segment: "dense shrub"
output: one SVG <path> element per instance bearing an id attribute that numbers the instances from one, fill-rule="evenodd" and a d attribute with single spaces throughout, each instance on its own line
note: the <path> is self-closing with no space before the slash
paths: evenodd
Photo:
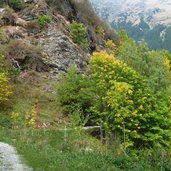
<path id="1" fill-rule="evenodd" d="M 43 15 L 38 17 L 38 21 L 40 25 L 40 26 L 44 27 L 45 26 L 49 23 L 51 22 L 51 17 L 47 15 Z"/>
<path id="2" fill-rule="evenodd" d="M 74 42 L 75 43 L 86 49 L 88 48 L 88 43 L 86 38 L 87 28 L 83 25 L 85 24 L 79 23 L 78 23 L 75 21 L 73 21 L 70 25 L 70 35 Z"/>
<path id="3" fill-rule="evenodd" d="M 16 11 L 21 10 L 22 6 L 22 4 L 20 0 L 9 0 L 8 4 L 10 4 L 8 5 Z"/>
<path id="4" fill-rule="evenodd" d="M 169 52 L 161 50 L 155 51 L 151 51 L 145 43 L 140 43 L 142 44 L 138 45 L 131 39 L 130 39 L 124 31 L 121 31 L 122 38 L 123 40 L 120 45 L 120 46 L 117 50 L 117 57 L 126 63 L 138 72 L 147 80 L 148 84 L 154 92 L 158 91 L 162 91 L 167 89 L 169 85 L 169 81 L 168 76 L 170 75 L 171 77 L 171 72 L 168 67 L 164 65 L 170 61 L 171 64 L 171 55 Z"/>
<path id="5" fill-rule="evenodd" d="M 57 96 L 59 100 L 60 98 L 60 103 L 61 103 L 65 112 L 72 114 L 79 110 L 79 111 L 82 115 L 86 115 L 86 114 L 88 110 L 87 105 L 88 107 L 90 102 L 91 104 L 91 100 L 89 96 L 85 96 L 84 93 L 83 88 L 86 88 L 88 84 L 89 80 L 84 75 L 78 74 L 77 75 L 77 70 L 76 66 L 73 66 L 69 68 L 67 75 L 62 75 L 60 79 L 61 80 L 59 84 L 57 84 L 57 92 L 58 90 Z"/>
<path id="6" fill-rule="evenodd" d="M 140 147 L 157 146 L 164 145 L 169 146 L 170 138 L 170 128 L 171 124 L 169 119 L 170 107 L 169 98 L 160 92 L 154 94 L 148 86 L 148 85 L 141 75 L 121 61 L 117 59 L 112 55 L 109 55 L 105 52 L 99 52 L 92 55 L 88 69 L 89 76 L 77 74 L 77 71 L 71 72 L 70 70 L 68 75 L 64 76 L 58 86 L 59 99 L 60 99 L 62 105 L 67 109 L 66 111 L 72 114 L 77 109 L 79 109 L 83 115 L 89 115 L 91 119 L 91 122 L 102 124 L 106 132 L 115 136 L 119 135 L 125 147 L 133 146 Z"/>
<path id="7" fill-rule="evenodd" d="M 108 39 L 106 42 L 105 47 L 109 54 L 110 53 L 115 54 L 116 50 L 116 46 L 114 42 L 112 40 Z"/>
<path id="8" fill-rule="evenodd" d="M 160 93 L 153 94 L 142 77 L 142 76 L 129 67 L 124 63 L 111 56 L 104 53 L 95 53 L 92 57 L 90 61 L 90 65 L 91 73 L 90 77 L 95 81 L 96 87 L 96 96 L 100 94 L 99 99 L 93 109 L 98 115 L 102 120 L 103 124 L 106 129 L 118 131 L 123 135 L 124 131 L 125 132 L 128 145 L 130 140 L 135 143 L 135 145 L 141 144 L 142 146 L 151 145 L 154 143 L 155 145 L 164 144 L 166 145 L 169 141 L 170 122 L 168 118 L 169 118 L 170 107 L 169 106 L 169 99 L 159 92 Z"/>

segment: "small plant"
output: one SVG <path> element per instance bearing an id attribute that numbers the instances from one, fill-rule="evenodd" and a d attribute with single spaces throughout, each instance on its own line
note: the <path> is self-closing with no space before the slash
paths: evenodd
<path id="1" fill-rule="evenodd" d="M 0 55 L 0 103 L 8 99 L 8 98 L 11 94 L 12 93 L 11 90 L 11 86 L 9 84 L 9 78 L 7 76 L 6 72 L 3 68 L 3 57 L 4 56 Z"/>
<path id="2" fill-rule="evenodd" d="M 3 44 L 8 42 L 8 38 L 5 33 L 5 30 L 2 26 L 0 29 L 0 44 Z M 0 25 L 1 27 L 1 22 Z"/>
<path id="3" fill-rule="evenodd" d="M 108 52 L 114 54 L 115 54 L 116 50 L 116 46 L 114 42 L 112 40 L 108 39 L 106 42 L 105 46 Z"/>
<path id="4" fill-rule="evenodd" d="M 97 34 L 101 37 L 103 38 L 104 34 L 104 28 L 101 26 L 97 26 L 95 30 L 96 34 Z"/>
<path id="5" fill-rule="evenodd" d="M 42 15 L 38 17 L 38 19 L 39 25 L 43 27 L 47 25 L 47 24 L 51 22 L 51 17 L 47 15 Z"/>
<path id="6" fill-rule="evenodd" d="M 37 123 L 38 117 L 38 112 L 36 108 L 37 107 L 33 107 L 31 111 L 28 111 L 24 114 L 17 112 L 12 112 L 11 116 L 13 127 L 15 128 L 30 127 L 35 128 Z"/>
<path id="7" fill-rule="evenodd" d="M 5 41 L 4 30 L 1 26 L 0 31 L 0 43 L 4 42 Z"/>
<path id="8" fill-rule="evenodd" d="M 22 4 L 20 0 L 9 0 L 9 6 L 15 10 L 16 11 L 21 10 L 22 6 Z"/>
<path id="9" fill-rule="evenodd" d="M 73 42 L 77 44 L 86 49 L 88 48 L 88 42 L 86 38 L 87 28 L 83 25 L 85 24 L 79 23 L 78 23 L 75 21 L 73 21 L 70 25 L 70 37 L 72 38 Z"/>

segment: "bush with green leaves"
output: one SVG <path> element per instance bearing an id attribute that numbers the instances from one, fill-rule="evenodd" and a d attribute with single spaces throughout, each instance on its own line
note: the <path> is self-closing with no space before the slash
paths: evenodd
<path id="1" fill-rule="evenodd" d="M 70 35 L 73 41 L 73 42 L 77 44 L 83 48 L 87 49 L 88 47 L 88 42 L 86 38 L 87 30 L 87 28 L 83 25 L 85 24 L 79 23 L 75 22 L 77 21 L 73 21 L 70 25 Z"/>
<path id="2" fill-rule="evenodd" d="M 146 82 L 140 74 L 121 61 L 117 59 L 112 55 L 109 55 L 105 52 L 97 52 L 92 55 L 87 71 L 88 75 L 77 74 L 76 70 L 69 70 L 68 74 L 62 78 L 57 87 L 60 102 L 66 110 L 65 111 L 71 114 L 77 109 L 81 110 L 81 114 L 90 116 L 89 122 L 96 124 L 102 124 L 106 132 L 112 135 L 117 134 L 126 148 L 131 146 L 138 147 L 160 146 L 162 145 L 169 146 L 170 142 L 170 128 L 171 124 L 170 119 L 170 106 L 169 97 L 165 95 L 161 92 L 153 93 Z"/>
<path id="3" fill-rule="evenodd" d="M 91 97 L 88 95 L 87 97 L 84 93 L 86 92 L 82 91 L 87 88 L 88 83 L 89 85 L 89 80 L 86 76 L 81 74 L 77 74 L 77 70 L 76 66 L 72 66 L 68 69 L 68 73 L 65 75 L 61 75 L 60 82 L 56 85 L 57 91 L 57 99 L 59 99 L 62 106 L 63 106 L 63 110 L 67 113 L 71 114 L 76 113 L 79 111 L 82 115 L 86 115 L 88 109 L 87 106 L 90 106 L 91 101 Z"/>
<path id="4" fill-rule="evenodd" d="M 9 0 L 8 4 L 10 4 L 8 5 L 16 11 L 21 10 L 22 6 L 22 4 L 20 0 Z"/>
<path id="5" fill-rule="evenodd" d="M 154 92 L 159 91 L 163 91 L 169 88 L 169 82 L 168 75 L 170 78 L 171 74 L 171 70 L 165 65 L 170 62 L 171 64 L 171 55 L 169 52 L 162 50 L 155 51 L 149 49 L 146 43 L 142 43 L 138 45 L 130 38 L 128 37 L 124 31 L 121 31 L 121 36 L 119 37 L 122 37 L 123 41 L 121 41 L 120 46 L 117 50 L 117 52 L 116 57 L 124 62 L 142 75 L 147 82 L 149 86 Z"/>
<path id="6" fill-rule="evenodd" d="M 42 15 L 38 17 L 38 21 L 40 26 L 44 27 L 45 26 L 49 23 L 50 23 L 52 19 L 51 18 L 50 16 L 46 15 Z"/>

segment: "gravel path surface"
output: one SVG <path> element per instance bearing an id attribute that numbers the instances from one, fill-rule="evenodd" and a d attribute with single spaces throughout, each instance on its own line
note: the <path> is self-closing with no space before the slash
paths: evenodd
<path id="1" fill-rule="evenodd" d="M 7 144 L 3 143 L 0 142 L 0 171 L 32 171 L 32 169 L 28 167 L 24 164 L 19 156 L 16 151 L 15 148 Z"/>

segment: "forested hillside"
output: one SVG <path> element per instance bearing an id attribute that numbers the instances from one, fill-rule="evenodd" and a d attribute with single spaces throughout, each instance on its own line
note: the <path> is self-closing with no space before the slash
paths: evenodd
<path id="1" fill-rule="evenodd" d="M 165 50 L 150 50 L 146 43 L 136 44 L 123 29 L 117 33 L 113 30 L 96 15 L 88 0 L 38 0 L 34 1 L 6 0 L 0 0 L 0 141 L 13 145 L 29 167 L 36 171 L 44 170 L 49 171 L 66 171 L 70 170 L 77 171 L 116 171 L 149 171 L 171 171 L 171 54 Z M 0 170 L 3 165 L 0 161 Z"/>

